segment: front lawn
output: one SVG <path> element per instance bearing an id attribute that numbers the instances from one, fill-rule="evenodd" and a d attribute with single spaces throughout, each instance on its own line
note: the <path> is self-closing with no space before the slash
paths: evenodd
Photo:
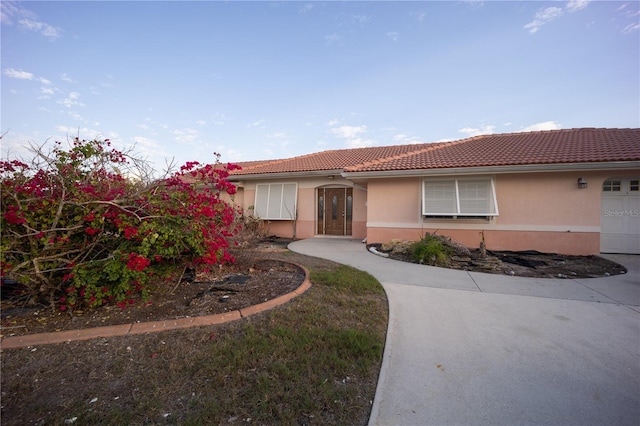
<path id="1" fill-rule="evenodd" d="M 368 274 L 327 261 L 286 252 L 278 256 L 305 265 L 311 272 L 312 288 L 287 304 L 270 311 L 224 325 L 150 334 L 8 350 L 2 351 L 2 425 L 41 424 L 303 424 L 367 424 L 380 370 L 388 320 L 387 301 L 381 285 Z"/>

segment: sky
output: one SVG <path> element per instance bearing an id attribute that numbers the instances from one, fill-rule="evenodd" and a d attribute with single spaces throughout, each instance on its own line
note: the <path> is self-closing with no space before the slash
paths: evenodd
<path id="1" fill-rule="evenodd" d="M 640 128 L 640 1 L 381 1 L 187 2 L 1 1 L 1 99 L 0 124 L 3 159 L 21 157 L 29 144 L 39 145 L 74 139 L 109 138 L 118 149 L 131 148 L 161 171 L 169 159 L 181 165 L 187 161 L 214 162 L 218 152 L 223 163 L 286 158 L 325 150 L 455 140 L 482 134 L 589 127 Z"/>

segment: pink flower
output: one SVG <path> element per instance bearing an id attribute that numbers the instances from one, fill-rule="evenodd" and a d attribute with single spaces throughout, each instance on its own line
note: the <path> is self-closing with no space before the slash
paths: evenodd
<path id="1" fill-rule="evenodd" d="M 26 223 L 26 220 L 18 215 L 17 213 L 19 210 L 17 206 L 9 206 L 4 214 L 4 217 L 7 222 L 11 224 L 21 224 Z"/>
<path id="2" fill-rule="evenodd" d="M 94 235 L 100 232 L 100 229 L 89 227 L 85 229 L 85 233 L 89 235 Z"/>
<path id="3" fill-rule="evenodd" d="M 146 267 L 150 265 L 150 261 L 143 256 L 138 255 L 134 253 L 130 253 L 129 258 L 127 264 L 127 268 L 134 271 L 143 271 Z"/>
<path id="4" fill-rule="evenodd" d="M 124 235 L 127 240 L 130 240 L 137 235 L 138 229 L 134 227 L 126 227 L 124 231 Z"/>

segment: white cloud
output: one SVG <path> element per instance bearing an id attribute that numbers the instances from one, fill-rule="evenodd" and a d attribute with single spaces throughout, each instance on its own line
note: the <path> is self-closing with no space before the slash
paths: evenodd
<path id="1" fill-rule="evenodd" d="M 36 145 L 36 141 L 40 139 L 31 135 L 17 134 L 13 132 L 9 132 L 3 135 L 2 142 L 0 146 L 2 160 L 8 160 L 9 158 L 16 159 L 25 159 L 32 158 L 33 154 L 30 149 L 30 145 Z"/>
<path id="2" fill-rule="evenodd" d="M 286 133 L 282 131 L 275 131 L 277 132 L 270 133 L 266 135 L 267 138 L 272 139 L 281 139 L 287 137 Z"/>
<path id="3" fill-rule="evenodd" d="M 341 41 L 342 37 L 341 35 L 337 33 L 335 33 L 325 36 L 325 41 L 328 46 L 332 45 Z"/>
<path id="4" fill-rule="evenodd" d="M 79 129 L 75 129 L 72 127 L 65 126 L 61 124 L 60 124 L 56 126 L 56 130 L 59 132 L 63 132 L 68 134 L 70 133 L 79 132 Z"/>
<path id="5" fill-rule="evenodd" d="M 69 137 L 75 137 L 77 136 L 84 139 L 89 138 L 101 138 L 101 134 L 99 131 L 85 127 L 79 128 L 81 127 L 74 127 L 62 125 L 55 126 L 56 131 L 65 133 Z"/>
<path id="6" fill-rule="evenodd" d="M 211 116 L 212 120 L 212 124 L 216 126 L 221 126 L 225 125 L 228 120 L 229 122 L 229 118 L 224 114 L 216 112 Z"/>
<path id="7" fill-rule="evenodd" d="M 194 144 L 199 137 L 197 130 L 189 128 L 184 129 L 177 129 L 171 132 L 175 135 L 175 140 L 180 143 L 191 145 Z"/>
<path id="8" fill-rule="evenodd" d="M 329 127 L 330 126 L 334 126 L 338 124 L 339 124 L 339 120 L 337 119 L 333 119 L 328 122 Z"/>
<path id="9" fill-rule="evenodd" d="M 363 24 L 371 20 L 371 16 L 367 15 L 353 15 L 352 18 L 353 21 L 357 23 Z"/>
<path id="10" fill-rule="evenodd" d="M 0 4 L 0 13 L 1 23 L 9 25 L 13 25 L 15 19 L 25 18 L 30 19 L 37 19 L 37 15 L 31 11 L 22 7 L 18 5 L 18 2 L 12 1 L 2 1 Z"/>
<path id="11" fill-rule="evenodd" d="M 375 141 L 361 137 L 360 135 L 367 132 L 367 128 L 365 125 L 359 126 L 352 126 L 345 125 L 338 127 L 329 128 L 329 132 L 337 137 L 341 138 L 346 139 L 346 146 L 349 148 L 358 148 L 372 146 L 375 144 Z"/>
<path id="12" fill-rule="evenodd" d="M 386 35 L 388 38 L 395 42 L 397 42 L 397 41 L 399 37 L 399 33 L 397 32 L 389 31 L 391 32 L 387 32 Z"/>
<path id="13" fill-rule="evenodd" d="M 552 130 L 557 130 L 562 128 L 560 124 L 555 121 L 546 121 L 544 122 L 537 123 L 527 126 L 520 131 L 524 132 L 539 131 Z"/>
<path id="14" fill-rule="evenodd" d="M 18 8 L 15 2 L 9 1 L 0 2 L 0 20 L 3 24 L 12 25 L 12 16 L 18 13 Z"/>
<path id="15" fill-rule="evenodd" d="M 23 19 L 18 21 L 19 26 L 25 29 L 41 33 L 45 37 L 53 39 L 60 37 L 62 32 L 62 28 L 52 26 L 44 22 L 28 19 Z"/>
<path id="16" fill-rule="evenodd" d="M 66 82 L 73 83 L 74 81 L 67 73 L 63 73 L 60 75 L 60 79 Z"/>
<path id="17" fill-rule="evenodd" d="M 5 69 L 4 74 L 9 77 L 12 78 L 28 80 L 33 80 L 34 78 L 34 74 L 25 71 L 19 70 L 17 70 L 13 68 L 8 68 L 10 69 Z"/>
<path id="18" fill-rule="evenodd" d="M 548 7 L 537 12 L 533 21 L 525 25 L 523 28 L 528 29 L 531 34 L 533 34 L 537 32 L 541 26 L 561 16 L 563 13 L 562 9 L 557 7 Z"/>
<path id="19" fill-rule="evenodd" d="M 9 1 L 2 1 L 0 4 L 0 19 L 3 24 L 8 25 L 12 25 L 16 24 L 19 27 L 26 30 L 37 32 L 46 37 L 51 39 L 55 39 L 61 36 L 63 30 L 40 20 L 37 14 L 21 6 L 17 2 Z"/>
<path id="20" fill-rule="evenodd" d="M 242 161 L 246 159 L 246 151 L 242 150 L 228 149 L 223 146 L 219 146 L 221 147 L 216 147 L 215 151 L 222 153 L 220 161 L 224 163 L 229 162 L 233 163 Z"/>
<path id="21" fill-rule="evenodd" d="M 52 95 L 54 94 L 54 90 L 52 88 L 48 87 L 42 87 L 40 92 L 43 96 L 44 98 L 48 98 Z"/>
<path id="22" fill-rule="evenodd" d="M 615 10 L 617 11 L 621 11 L 625 9 L 628 5 L 628 3 L 625 3 L 623 4 Z"/>
<path id="23" fill-rule="evenodd" d="M 196 121 L 196 124 L 200 126 L 203 126 L 207 124 L 208 123 L 204 120 L 200 120 Z"/>
<path id="24" fill-rule="evenodd" d="M 311 11 L 314 7 L 315 6 L 311 3 L 308 3 L 306 4 L 300 8 L 299 13 L 304 14 L 305 14 Z"/>
<path id="25" fill-rule="evenodd" d="M 84 118 L 77 113 L 73 111 L 69 111 L 68 114 L 70 117 L 76 121 L 83 122 L 84 120 Z"/>
<path id="26" fill-rule="evenodd" d="M 409 16 L 411 17 L 415 17 L 420 23 L 424 22 L 425 19 L 427 15 L 427 13 L 423 11 L 419 11 L 417 12 L 410 12 Z"/>
<path id="27" fill-rule="evenodd" d="M 640 23 L 635 23 L 627 25 L 625 28 L 624 27 L 621 31 L 622 34 L 627 34 L 631 33 L 640 29 Z"/>
<path id="28" fill-rule="evenodd" d="M 355 138 L 358 134 L 366 132 L 367 130 L 366 126 L 350 126 L 344 125 L 339 127 L 330 129 L 330 132 L 336 136 L 348 139 Z"/>
<path id="29" fill-rule="evenodd" d="M 65 106 L 65 107 L 70 108 L 73 106 L 85 106 L 79 101 L 80 95 L 78 92 L 70 92 L 67 97 L 60 101 L 58 102 L 60 103 Z"/>
<path id="30" fill-rule="evenodd" d="M 268 147 L 263 145 L 261 152 L 263 153 L 263 158 L 269 159 L 274 158 L 275 158 L 275 153 L 272 149 Z"/>
<path id="31" fill-rule="evenodd" d="M 257 127 L 262 128 L 264 127 L 265 120 L 264 119 L 260 119 L 258 120 L 248 124 L 247 127 L 248 128 L 253 128 Z"/>
<path id="32" fill-rule="evenodd" d="M 155 140 L 148 138 L 140 136 L 136 136 L 132 138 L 135 143 L 137 148 L 143 151 L 152 153 L 156 154 L 157 150 L 161 150 L 160 145 Z"/>
<path id="33" fill-rule="evenodd" d="M 12 68 L 8 68 L 10 69 L 5 69 L 4 74 L 8 77 L 22 80 L 35 81 L 42 83 L 44 86 L 40 90 L 41 96 L 37 97 L 40 99 L 48 99 L 57 89 L 53 87 L 51 81 L 47 79 L 41 77 L 37 77 L 32 73 L 21 70 L 19 70 Z"/>
<path id="34" fill-rule="evenodd" d="M 463 0 L 464 4 L 465 3 L 472 8 L 476 8 L 481 7 L 484 5 L 484 0 Z"/>
<path id="35" fill-rule="evenodd" d="M 372 140 L 360 138 L 352 138 L 354 139 L 349 139 L 346 144 L 348 148 L 360 148 L 369 147 L 374 145 L 374 143 Z"/>
<path id="36" fill-rule="evenodd" d="M 495 133 L 496 126 L 492 125 L 484 125 L 479 128 L 465 127 L 457 131 L 470 137 L 487 134 L 491 134 Z"/>
<path id="37" fill-rule="evenodd" d="M 525 25 L 523 28 L 528 29 L 531 34 L 535 33 L 545 24 L 558 18 L 564 14 L 564 10 L 560 7 L 554 7 L 541 8 L 536 14 L 534 20 Z M 569 0 L 565 6 L 565 10 L 572 13 L 586 8 L 591 0 Z"/>
<path id="38" fill-rule="evenodd" d="M 569 0 L 565 8 L 571 12 L 573 12 L 586 8 L 590 0 Z"/>
<path id="39" fill-rule="evenodd" d="M 415 144 L 421 143 L 423 142 L 419 138 L 415 136 L 411 136 L 404 134 L 397 134 L 392 137 L 394 143 L 402 145 Z"/>

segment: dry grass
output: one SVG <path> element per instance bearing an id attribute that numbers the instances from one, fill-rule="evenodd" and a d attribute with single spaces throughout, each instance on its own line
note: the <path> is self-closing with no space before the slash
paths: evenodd
<path id="1" fill-rule="evenodd" d="M 382 356 L 387 323 L 387 301 L 380 284 L 368 274 L 326 261 L 283 252 L 282 257 L 303 264 L 311 270 L 312 288 L 303 295 L 274 310 L 225 325 L 145 335 L 105 339 L 2 351 L 2 425 L 47 424 L 179 424 L 190 425 L 213 424 L 366 424 L 370 413 Z"/>

